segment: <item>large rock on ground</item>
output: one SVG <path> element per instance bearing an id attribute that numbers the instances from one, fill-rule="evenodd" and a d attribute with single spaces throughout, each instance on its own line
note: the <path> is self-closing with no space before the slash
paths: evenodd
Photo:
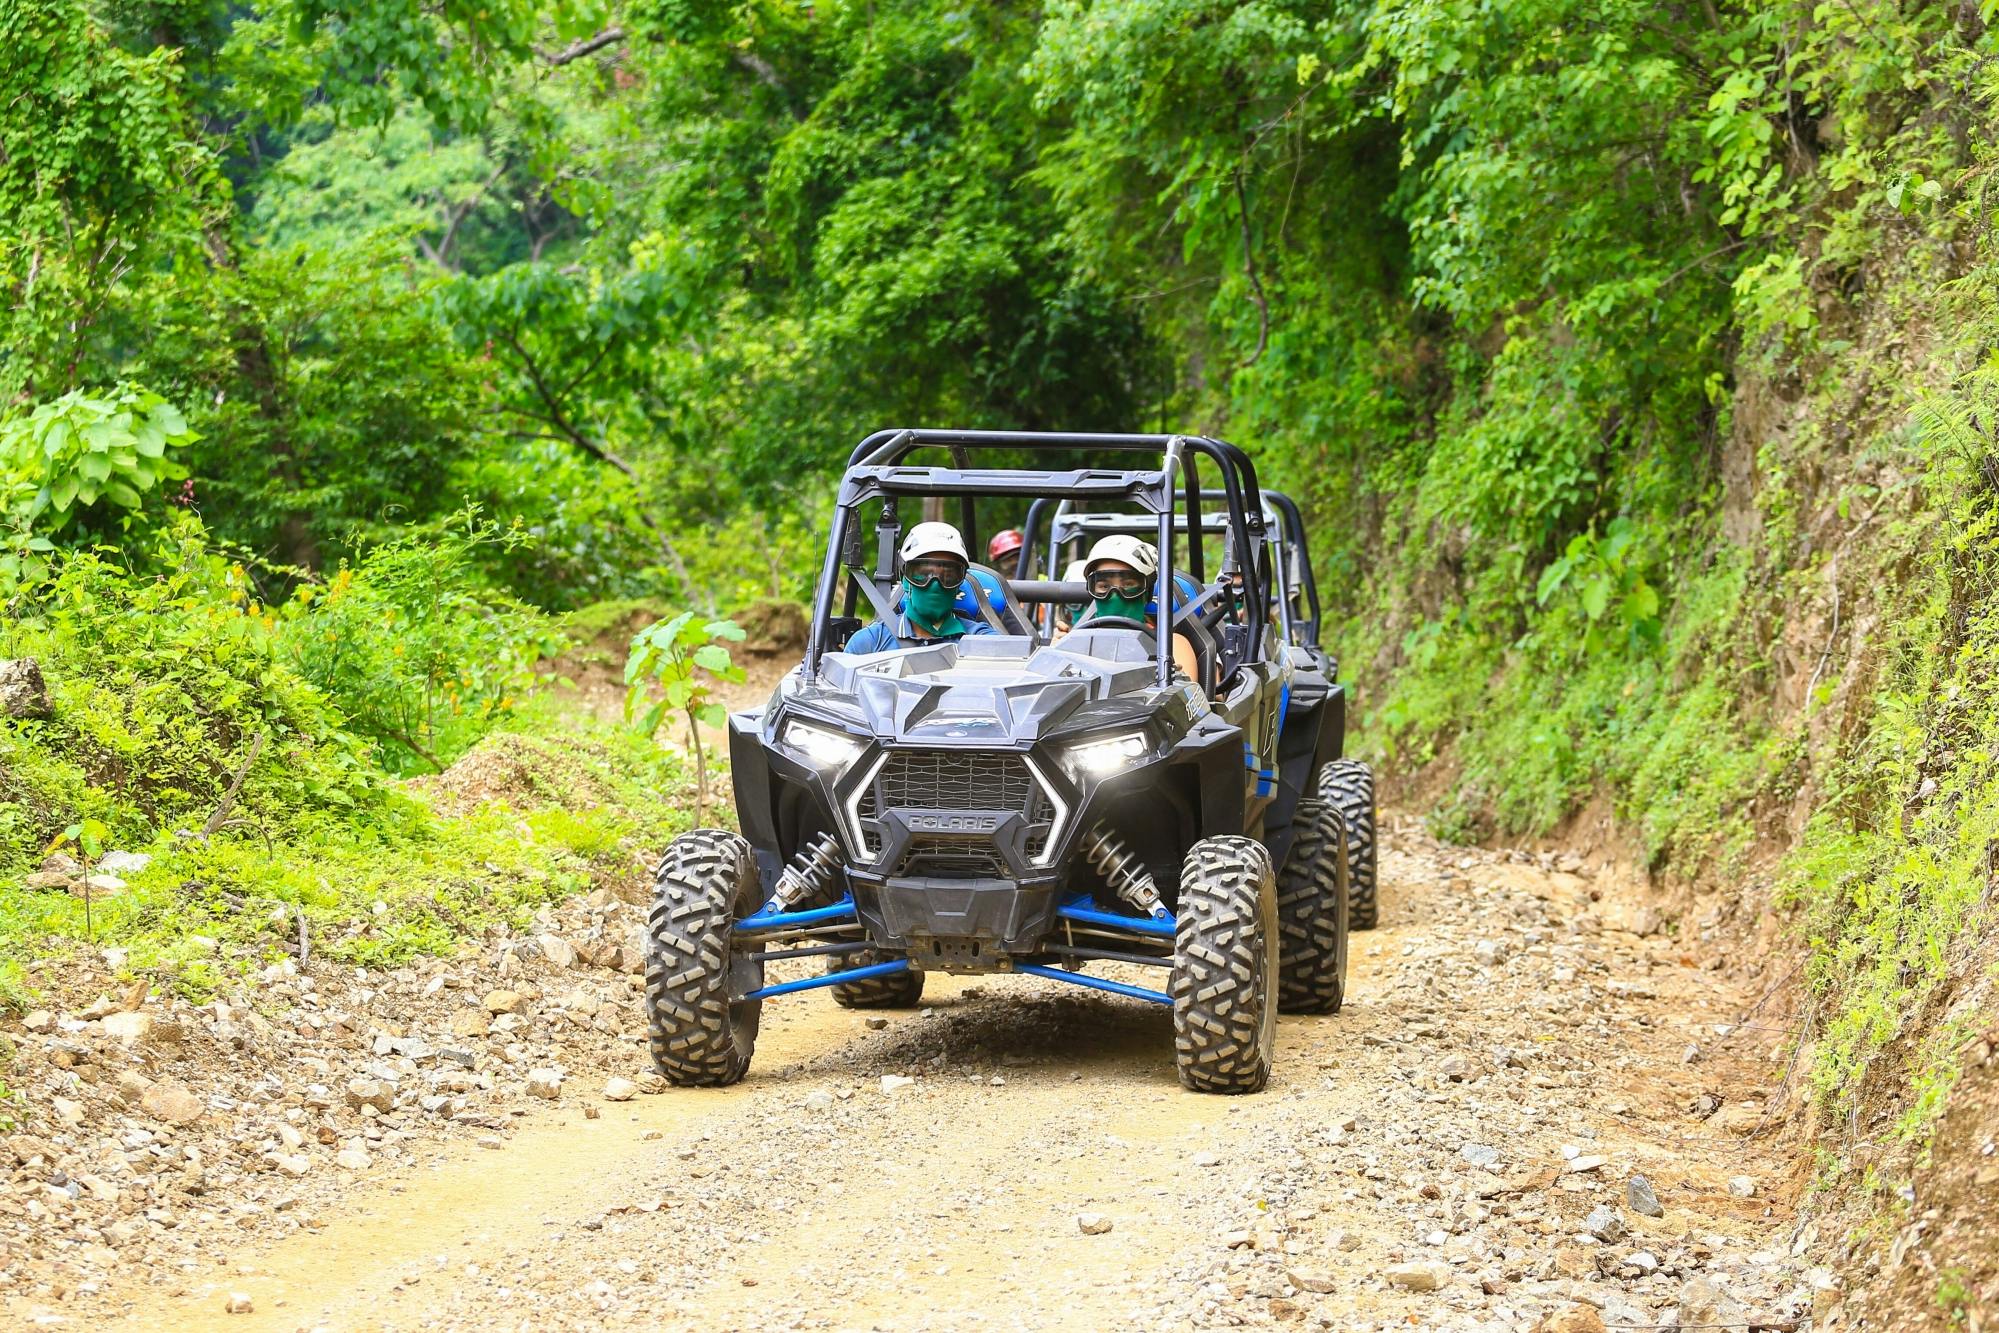
<path id="1" fill-rule="evenodd" d="M 142 1097 L 140 1107 L 142 1112 L 162 1122 L 183 1126 L 192 1124 L 204 1115 L 205 1107 L 200 1098 L 186 1088 L 175 1084 L 159 1083 L 148 1089 Z"/>
<path id="2" fill-rule="evenodd" d="M 50 715 L 51 709 L 45 683 L 36 658 L 0 660 L 0 714 L 12 718 L 42 718 Z"/>

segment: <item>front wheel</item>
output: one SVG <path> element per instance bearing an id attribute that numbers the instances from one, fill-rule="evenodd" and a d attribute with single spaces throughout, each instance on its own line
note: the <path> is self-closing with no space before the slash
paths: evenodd
<path id="1" fill-rule="evenodd" d="M 679 1086 L 724 1086 L 741 1080 L 749 1066 L 759 1026 L 761 1001 L 735 998 L 763 986 L 763 965 L 731 949 L 734 921 L 757 910 L 760 886 L 747 842 L 736 833 L 706 828 L 681 835 L 670 844 L 657 872 L 654 899 L 647 926 L 645 973 L 649 1047 L 657 1071 Z"/>
<path id="2" fill-rule="evenodd" d="M 1375 929 L 1378 921 L 1376 806 L 1372 771 L 1359 761 L 1341 759 L 1322 765 L 1317 784 L 1317 795 L 1339 812 L 1346 826 L 1350 885 L 1350 927 L 1357 930 Z"/>
<path id="3" fill-rule="evenodd" d="M 1349 893 L 1348 853 L 1343 822 L 1338 812 L 1319 799 L 1308 797 L 1300 801 L 1294 819 L 1295 835 L 1289 859 L 1277 881 L 1277 907 L 1281 965 L 1277 1002 L 1281 1012 L 1295 1014 L 1333 1014 L 1342 1008 L 1348 957 Z"/>
<path id="4" fill-rule="evenodd" d="M 1223 836 L 1196 841 L 1183 863 L 1170 988 L 1178 1072 L 1182 1084 L 1193 1091 L 1229 1094 L 1254 1093 L 1266 1085 L 1274 1057 L 1279 967 L 1275 880 L 1268 852 L 1252 838 Z"/>

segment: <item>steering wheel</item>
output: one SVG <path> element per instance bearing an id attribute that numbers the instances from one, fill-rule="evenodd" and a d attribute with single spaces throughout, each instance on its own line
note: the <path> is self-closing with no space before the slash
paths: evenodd
<path id="1" fill-rule="evenodd" d="M 1093 616 L 1077 622 L 1075 629 L 1113 628 L 1149 632 L 1154 628 L 1141 619 L 1115 616 Z"/>

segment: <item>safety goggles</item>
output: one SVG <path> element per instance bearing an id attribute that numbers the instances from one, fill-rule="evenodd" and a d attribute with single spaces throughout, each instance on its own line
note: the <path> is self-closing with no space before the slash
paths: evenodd
<path id="1" fill-rule="evenodd" d="M 967 573 L 967 567 L 962 563 L 948 559 L 919 558 L 906 562 L 903 573 L 905 578 L 913 588 L 927 588 L 940 583 L 945 589 L 955 589 L 961 586 Z"/>
<path id="2" fill-rule="evenodd" d="M 1132 596 L 1143 592 L 1149 587 L 1150 579 L 1133 569 L 1118 570 L 1097 570 L 1086 575 L 1086 588 L 1091 598 L 1101 601 L 1115 595 Z"/>

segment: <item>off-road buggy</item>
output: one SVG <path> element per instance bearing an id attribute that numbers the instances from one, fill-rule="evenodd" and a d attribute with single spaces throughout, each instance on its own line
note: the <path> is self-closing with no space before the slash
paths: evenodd
<path id="1" fill-rule="evenodd" d="M 825 985 L 852 1007 L 915 1005 L 927 971 L 1030 974 L 1171 1006 L 1179 1078 L 1198 1091 L 1257 1091 L 1271 1071 L 1276 1012 L 1334 1013 L 1344 1000 L 1348 923 L 1348 824 L 1315 787 L 1340 752 L 1343 717 L 1324 675 L 1311 682 L 1262 617 L 1238 610 L 1268 605 L 1274 569 L 1254 467 L 1238 448 L 1206 437 L 905 430 L 877 432 L 855 450 L 839 489 L 803 660 L 763 709 L 730 717 L 730 748 L 740 834 L 704 829 L 677 838 L 661 862 L 649 924 L 646 983 L 651 1051 L 659 1071 L 680 1085 L 727 1085 L 747 1072 L 763 999 Z M 1054 645 L 1039 631 L 982 635 L 868 656 L 839 651 L 867 613 L 891 619 L 904 505 L 957 501 L 967 545 L 977 550 L 977 501 L 1022 502 L 1047 496 L 1148 514 L 1160 557 L 1152 623 L 1091 617 Z M 996 630 L 1021 627 L 1026 606 L 1086 603 L 1084 584 L 997 577 L 965 580 L 980 615 Z M 1202 468 L 1212 469 L 1226 518 L 1227 556 L 1210 578 L 1200 540 L 1185 540 L 1191 594 L 1175 580 L 1175 537 L 1204 532 Z M 1083 971 L 1102 962 L 1166 972 L 1165 990 Z M 767 963 L 824 958 L 825 973 L 766 985 Z M 1138 470 L 1064 465 L 1080 453 L 1149 456 Z M 1197 644 L 1198 679 L 1186 679 L 1171 663 L 1175 632 Z M 972 452 L 1033 461 L 1045 466 L 971 466 Z M 918 464 L 911 455 L 940 449 L 947 461 Z"/>
<path id="2" fill-rule="evenodd" d="M 1338 681 L 1338 663 L 1321 641 L 1322 612 L 1302 514 L 1294 499 L 1281 492 L 1264 488 L 1260 493 L 1271 548 L 1273 577 L 1269 590 L 1273 622 L 1295 662 L 1294 697 L 1308 699 L 1322 687 L 1334 719 L 1335 751 L 1317 777 L 1317 795 L 1337 809 L 1347 824 L 1350 882 L 1350 928 L 1372 930 L 1378 923 L 1376 808 L 1371 770 L 1362 762 L 1342 757 L 1345 693 Z M 1081 507 L 1071 498 L 1050 496 L 1036 501 L 1029 509 L 1012 578 L 1031 579 L 1044 572 L 1050 576 L 1077 561 L 1095 540 L 1110 534 L 1146 535 L 1151 527 L 1143 514 Z M 1201 527 L 1206 545 L 1225 545 L 1229 535 L 1222 491 L 1204 491 Z M 1185 593 L 1191 581 L 1183 572 L 1177 576 Z"/>

